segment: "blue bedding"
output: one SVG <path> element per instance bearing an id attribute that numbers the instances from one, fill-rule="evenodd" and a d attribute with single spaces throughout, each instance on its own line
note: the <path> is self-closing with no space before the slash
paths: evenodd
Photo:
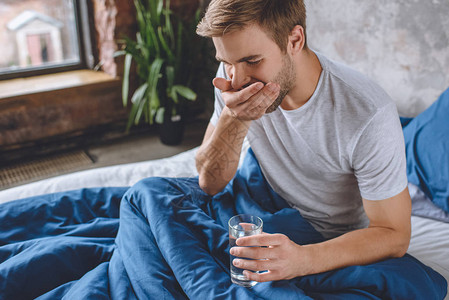
<path id="1" fill-rule="evenodd" d="M 30 198 L 0 205 L 0 299 L 165 299 L 444 299 L 448 285 L 442 276 L 409 255 L 364 266 L 354 266 L 285 281 L 260 283 L 252 288 L 244 288 L 231 283 L 229 273 L 229 256 L 227 220 L 238 212 L 259 215 L 264 221 L 264 232 L 284 233 L 297 243 L 304 244 L 320 242 L 324 239 L 304 219 L 270 188 L 264 179 L 251 149 L 236 176 L 223 192 L 213 197 L 204 194 L 198 186 L 197 178 L 148 178 L 129 188 L 108 188 L 86 189 Z"/>
<path id="2" fill-rule="evenodd" d="M 449 214 L 449 87 L 440 96 L 430 107 L 413 119 L 407 118 L 401 118 L 405 142 L 407 161 L 407 175 L 409 182 L 417 186 L 428 198 L 438 208 Z M 431 211 L 429 215 L 435 214 Z M 449 218 L 445 220 L 449 223 Z"/>

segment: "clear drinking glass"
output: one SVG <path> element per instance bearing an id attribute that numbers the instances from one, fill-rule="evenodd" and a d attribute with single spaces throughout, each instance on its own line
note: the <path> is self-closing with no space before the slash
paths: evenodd
<path id="1" fill-rule="evenodd" d="M 229 228 L 229 243 L 231 248 L 236 245 L 236 239 L 246 236 L 250 236 L 262 233 L 263 227 L 263 223 L 262 219 L 256 216 L 251 215 L 247 214 L 241 214 L 232 217 L 228 222 Z M 254 286 L 258 282 L 248 280 L 243 273 L 244 270 L 236 267 L 231 262 L 237 257 L 230 255 L 230 262 L 231 281 L 241 286 L 250 287 Z"/>

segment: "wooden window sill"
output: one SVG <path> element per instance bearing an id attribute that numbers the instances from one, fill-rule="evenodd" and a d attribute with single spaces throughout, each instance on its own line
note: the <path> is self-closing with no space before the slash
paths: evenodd
<path id="1" fill-rule="evenodd" d="M 119 81 L 119 79 L 102 72 L 90 70 L 77 70 L 67 72 L 23 78 L 4 80 L 0 82 L 0 99 L 8 98 L 27 95 L 52 91 L 72 88 L 90 85 L 94 84 Z"/>
<path id="2" fill-rule="evenodd" d="M 98 72 L 90 70 L 78 70 L 54 74 L 0 81 L 0 161 L 2 150 L 16 149 L 30 145 L 44 143 L 49 140 L 64 139 L 71 136 L 84 136 L 94 129 L 115 124 L 127 119 L 127 110 L 122 106 L 121 91 L 121 78 L 111 76 L 103 72 Z"/>

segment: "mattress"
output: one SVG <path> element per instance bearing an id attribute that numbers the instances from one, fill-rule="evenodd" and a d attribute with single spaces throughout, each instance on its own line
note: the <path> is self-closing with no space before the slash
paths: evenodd
<path id="1" fill-rule="evenodd" d="M 188 177 L 197 176 L 195 164 L 195 155 L 197 147 L 168 158 L 100 168 L 83 171 L 55 177 L 24 185 L 0 191 L 0 203 L 3 203 L 33 196 L 88 187 L 130 186 L 144 178 L 157 176 L 164 177 Z M 449 238 L 441 238 L 449 236 L 449 223 L 418 216 L 412 216 L 412 236 L 408 253 L 412 255 L 441 274 L 449 281 Z M 248 147 L 246 143 L 242 152 L 242 158 Z M 449 295 L 445 299 L 449 300 Z"/>

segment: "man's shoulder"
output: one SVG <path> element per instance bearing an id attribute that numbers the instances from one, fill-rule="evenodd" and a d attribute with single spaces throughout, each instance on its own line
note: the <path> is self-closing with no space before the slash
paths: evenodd
<path id="1" fill-rule="evenodd" d="M 343 96 L 345 97 L 339 98 L 345 101 L 355 101 L 360 105 L 368 106 L 377 111 L 379 109 L 393 102 L 390 96 L 372 79 L 351 67 L 340 62 L 328 58 L 321 54 L 317 53 L 324 70 L 327 76 L 327 87 L 333 95 Z"/>

